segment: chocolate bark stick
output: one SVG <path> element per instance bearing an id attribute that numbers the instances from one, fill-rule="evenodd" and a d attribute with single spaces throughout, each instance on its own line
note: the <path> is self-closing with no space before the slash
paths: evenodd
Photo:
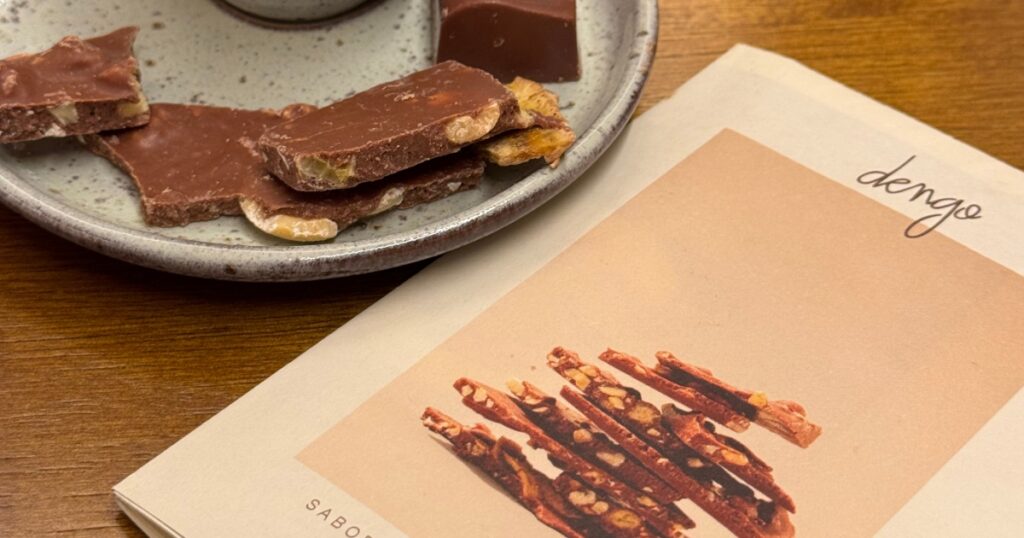
<path id="1" fill-rule="evenodd" d="M 552 437 L 579 455 L 638 490 L 647 492 L 658 502 L 666 504 L 681 499 L 680 495 L 597 429 L 582 416 L 528 382 L 509 381 L 508 385 L 518 404 L 530 419 Z"/>
<path id="2" fill-rule="evenodd" d="M 534 121 L 533 116 L 521 110 L 514 94 L 486 72 L 454 62 L 445 62 L 392 82 L 375 87 L 296 119 L 268 129 L 259 140 L 259 150 L 269 171 L 296 190 L 317 191 L 351 188 L 361 183 L 381 179 L 425 161 L 456 152 L 463 147 L 509 130 L 530 127 Z"/>
<path id="3" fill-rule="evenodd" d="M 667 528 L 661 522 L 662 527 L 671 529 L 674 536 L 686 529 L 693 529 L 696 525 L 694 521 L 673 502 L 658 504 L 656 500 L 649 496 L 645 495 L 640 495 L 639 499 L 642 505 L 648 507 L 653 507 L 657 505 L 659 509 L 664 511 L 664 518 L 671 525 Z M 548 459 L 556 468 L 567 472 L 567 465 L 562 461 L 549 454 Z M 653 526 L 652 529 L 657 530 Z"/>
<path id="4" fill-rule="evenodd" d="M 621 385 L 614 377 L 579 359 L 577 354 L 557 347 L 548 357 L 549 365 L 588 396 L 584 398 L 568 389 L 561 391 L 564 397 L 613 439 L 656 472 L 672 486 L 737 535 L 742 537 L 789 536 L 794 532 L 786 514 L 774 503 L 757 499 L 752 490 L 739 482 L 721 468 L 704 458 L 682 443 L 661 425 L 661 413 L 655 406 L 643 401 L 637 391 Z"/>
<path id="5" fill-rule="evenodd" d="M 532 512 L 539 521 L 570 538 L 589 538 L 595 536 L 594 525 L 586 516 L 569 505 L 564 497 L 556 491 L 549 477 L 532 468 L 517 444 L 505 438 L 495 439 L 486 427 L 479 425 L 469 428 L 434 408 L 427 408 L 422 415 L 422 422 L 430 430 L 442 436 L 450 442 L 456 454 L 463 460 L 488 474 L 522 505 Z"/>
<path id="6" fill-rule="evenodd" d="M 502 80 L 509 80 L 518 75 L 544 81 L 579 80 L 580 70 L 577 41 L 575 0 L 439 0 L 439 34 L 437 56 L 438 61 L 453 59 L 487 70 Z"/>
<path id="7" fill-rule="evenodd" d="M 655 371 L 663 377 L 681 386 L 689 387 L 701 391 L 722 404 L 730 406 L 758 424 L 803 448 L 807 447 L 821 434 L 821 427 L 807 420 L 804 408 L 796 402 L 780 400 L 768 400 L 763 393 L 739 389 L 713 376 L 711 371 L 685 363 L 668 352 L 658 352 L 656 356 L 659 364 Z"/>
<path id="8" fill-rule="evenodd" d="M 650 526 L 667 538 L 684 537 L 684 526 L 670 522 L 667 510 L 650 497 L 635 490 L 574 453 L 546 433 L 529 419 L 513 400 L 503 393 L 476 381 L 461 377 L 453 386 L 459 391 L 466 406 L 489 419 L 528 435 L 530 445 L 546 451 L 553 458 L 561 463 L 564 469 L 574 474 L 591 486 L 602 491 L 611 498 L 642 515 Z"/>
<path id="9" fill-rule="evenodd" d="M 479 143 L 475 146 L 487 160 L 500 166 L 512 166 L 543 157 L 550 167 L 556 167 L 563 154 L 575 142 L 575 134 L 559 109 L 558 97 L 535 82 L 518 77 L 506 86 L 515 94 L 521 109 L 535 115 L 536 125 L 529 128 L 507 132 L 489 140 Z"/>
<path id="10" fill-rule="evenodd" d="M 105 35 L 84 40 L 75 36 L 66 37 L 44 52 L 33 54 L 21 54 L 0 60 L 0 144 L 90 133 L 140 125 L 148 122 L 148 106 L 140 88 L 138 64 L 132 53 L 132 47 L 139 28 L 125 27 Z"/>
<path id="11" fill-rule="evenodd" d="M 158 226 L 177 226 L 227 215 L 244 214 L 259 229 L 277 237 L 298 241 L 315 241 L 329 239 L 354 222 L 395 207 L 407 207 L 441 198 L 476 185 L 483 172 L 483 161 L 476 156 L 459 154 L 435 160 L 373 184 L 334 193 L 302 193 L 294 191 L 267 174 L 255 149 L 255 140 L 269 127 L 312 110 L 310 105 L 293 105 L 280 112 L 265 110 L 244 110 L 197 105 L 153 104 L 150 121 L 145 127 L 85 136 L 84 140 L 90 149 L 108 159 L 131 176 L 139 190 L 146 223 Z"/>
<path id="12" fill-rule="evenodd" d="M 601 492 L 590 488 L 567 473 L 561 473 L 553 482 L 554 488 L 571 504 L 578 510 L 597 519 L 606 533 L 613 538 L 655 538 L 657 535 L 647 528 L 639 514 L 612 501 Z"/>
<path id="13" fill-rule="evenodd" d="M 754 458 L 752 453 L 744 446 L 727 437 L 715 433 L 713 424 L 706 422 L 703 416 L 698 413 L 685 413 L 669 403 L 662 407 L 662 422 L 678 439 L 699 454 L 711 461 L 723 467 L 789 511 L 795 513 L 795 505 L 792 499 L 775 481 L 771 474 L 771 468 L 764 465 L 760 459 Z"/>
<path id="14" fill-rule="evenodd" d="M 680 403 L 707 416 L 734 431 L 741 432 L 749 427 L 750 419 L 728 405 L 712 398 L 695 388 L 678 384 L 660 375 L 652 369 L 644 365 L 635 357 L 614 350 L 608 349 L 598 357 L 609 364 Z"/>

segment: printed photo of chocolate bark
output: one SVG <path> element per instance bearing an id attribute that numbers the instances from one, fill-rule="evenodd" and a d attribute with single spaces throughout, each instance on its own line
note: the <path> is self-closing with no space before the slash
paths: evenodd
<path id="1" fill-rule="evenodd" d="M 454 383 L 466 407 L 496 424 L 525 435 L 528 446 L 543 452 L 561 473 L 552 478 L 530 465 L 520 446 L 506 438 L 496 439 L 484 424 L 469 429 L 432 407 L 421 416 L 425 426 L 448 441 L 456 455 L 489 475 L 543 523 L 568 537 L 685 537 L 696 524 L 683 510 L 690 502 L 739 538 L 792 537 L 796 532 L 789 516 L 797 511 L 795 501 L 775 480 L 772 467 L 738 439 L 719 433 L 714 422 L 740 433 L 753 422 L 805 449 L 821 434 L 821 428 L 807 420 L 803 407 L 796 403 L 771 401 L 762 393 L 734 388 L 700 367 L 684 363 L 667 352 L 658 352 L 656 365 L 647 366 L 637 358 L 609 348 L 598 358 L 631 376 L 645 387 L 673 400 L 660 408 L 645 400 L 642 390 L 620 383 L 612 374 L 582 360 L 577 354 L 558 346 L 547 355 L 547 365 L 570 384 L 559 391 L 566 404 L 527 381 L 508 381 L 509 394 L 467 377 Z"/>

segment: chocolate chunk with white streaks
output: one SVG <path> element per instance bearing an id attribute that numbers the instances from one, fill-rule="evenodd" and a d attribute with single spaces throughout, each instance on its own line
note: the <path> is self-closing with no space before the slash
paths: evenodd
<path id="1" fill-rule="evenodd" d="M 455 60 L 484 69 L 504 81 L 520 76 L 544 82 L 576 80 L 580 79 L 580 68 L 576 28 L 576 0 L 439 0 L 439 28 L 437 61 Z"/>
<path id="2" fill-rule="evenodd" d="M 125 27 L 105 35 L 88 39 L 67 36 L 45 52 L 20 54 L 0 60 L 0 144 L 91 133 L 146 124 L 149 118 L 147 103 L 140 88 L 138 64 L 131 50 L 139 28 Z"/>
<path id="3" fill-rule="evenodd" d="M 430 162 L 375 184 L 336 193 L 299 193 L 279 182 L 267 173 L 255 148 L 256 139 L 266 128 L 313 109 L 307 105 L 294 105 L 280 112 L 265 110 L 245 110 L 197 105 L 153 104 L 150 124 L 139 128 L 86 136 L 85 140 L 90 149 L 112 161 L 132 177 L 140 192 L 146 223 L 158 226 L 177 226 L 227 215 L 244 214 L 263 231 L 285 239 L 300 241 L 329 239 L 353 222 L 395 207 L 406 207 L 440 198 L 476 185 L 483 170 L 483 162 L 477 157 L 459 154 Z"/>
<path id="4" fill-rule="evenodd" d="M 297 191 L 319 191 L 350 188 L 365 182 L 378 180 L 425 161 L 456 152 L 462 147 L 509 130 L 531 126 L 535 120 L 532 115 L 521 110 L 514 94 L 488 73 L 453 62 L 445 62 L 395 81 L 380 85 L 296 119 L 268 129 L 259 140 L 259 148 L 268 170 Z"/>

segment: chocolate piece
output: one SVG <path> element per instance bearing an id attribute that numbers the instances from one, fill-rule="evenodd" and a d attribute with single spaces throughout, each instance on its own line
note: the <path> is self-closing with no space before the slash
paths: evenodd
<path id="1" fill-rule="evenodd" d="M 0 144 L 91 133 L 146 124 L 149 118 L 148 107 L 140 88 L 138 65 L 131 48 L 139 29 L 135 27 L 125 27 L 106 35 L 83 40 L 74 36 L 65 37 L 51 48 L 41 53 L 15 55 L 0 61 Z"/>
<path id="2" fill-rule="evenodd" d="M 749 428 L 750 420 L 740 412 L 728 405 L 707 395 L 694 387 L 684 386 L 675 383 L 642 364 L 637 358 L 614 350 L 609 349 L 600 355 L 600 359 L 678 402 L 692 409 L 705 414 L 710 418 L 737 432 L 741 432 Z"/>
<path id="3" fill-rule="evenodd" d="M 579 359 L 578 355 L 562 348 L 555 348 L 548 357 L 548 365 L 585 393 L 586 398 L 567 389 L 561 392 L 564 397 L 612 438 L 684 495 L 738 536 L 756 538 L 770 536 L 792 536 L 794 531 L 786 513 L 775 503 L 756 498 L 752 490 L 734 479 L 729 473 L 686 446 L 662 425 L 661 413 L 655 406 L 642 400 L 638 391 L 622 385 L 612 376 Z"/>
<path id="4" fill-rule="evenodd" d="M 685 363 L 668 352 L 658 352 L 656 356 L 659 364 L 655 372 L 679 385 L 699 390 L 709 397 L 742 413 L 758 424 L 803 448 L 808 447 L 821 433 L 821 427 L 808 421 L 803 406 L 795 402 L 782 400 L 768 400 L 763 393 L 739 389 L 715 377 L 711 371 Z"/>
<path id="5" fill-rule="evenodd" d="M 530 419 L 558 441 L 584 458 L 638 490 L 646 491 L 658 502 L 666 504 L 681 499 L 680 495 L 622 449 L 579 414 L 528 382 L 509 381 L 508 385 L 518 404 Z"/>
<path id="6" fill-rule="evenodd" d="M 504 82 L 520 76 L 544 82 L 575 80 L 581 78 L 576 30 L 576 11 L 575 0 L 439 0 L 439 32 L 437 54 L 437 61 L 454 60 L 489 71 Z"/>
<path id="7" fill-rule="evenodd" d="M 551 480 L 545 475 L 535 470 L 525 458 L 519 445 L 505 438 L 496 439 L 483 424 L 468 428 L 436 409 L 427 408 L 422 415 L 422 423 L 430 430 L 442 436 L 451 443 L 454 451 L 460 458 L 488 474 L 522 505 L 532 512 L 539 521 L 570 538 L 586 538 L 596 535 L 593 531 L 595 525 L 583 514 L 574 509 L 554 487 Z"/>
<path id="8" fill-rule="evenodd" d="M 610 500 L 602 492 L 589 488 L 569 474 L 563 472 L 553 481 L 553 486 L 570 504 L 583 513 L 591 516 L 600 522 L 602 528 L 611 538 L 654 538 L 658 537 L 644 523 L 642 517 L 634 511 L 623 507 Z"/>
<path id="9" fill-rule="evenodd" d="M 480 143 L 475 146 L 487 160 L 501 166 L 510 166 L 519 164 L 538 158 L 544 158 L 550 167 L 556 167 L 564 153 L 575 141 L 575 134 L 560 111 L 557 96 L 533 81 L 518 77 L 506 86 L 516 95 L 520 108 L 534 115 L 537 121 L 534 127 L 508 132 L 486 141 Z"/>
<path id="10" fill-rule="evenodd" d="M 483 162 L 477 157 L 459 154 L 429 162 L 377 183 L 335 193 L 302 193 L 294 191 L 267 174 L 255 149 L 256 139 L 269 127 L 313 109 L 307 105 L 295 105 L 280 112 L 264 110 L 243 110 L 198 105 L 153 104 L 149 124 L 140 128 L 88 136 L 84 139 L 91 150 L 107 158 L 131 176 L 139 189 L 146 223 L 158 226 L 177 226 L 227 215 L 245 214 L 260 230 L 285 239 L 303 241 L 329 239 L 356 221 L 395 207 L 406 207 L 434 200 L 474 186 L 483 173 Z"/>
<path id="11" fill-rule="evenodd" d="M 548 435 L 527 417 L 523 411 L 505 394 L 476 381 L 462 377 L 453 384 L 463 397 L 462 401 L 466 406 L 489 419 L 528 435 L 530 445 L 548 452 L 550 457 L 559 462 L 563 469 L 572 473 L 592 487 L 602 491 L 612 499 L 642 515 L 650 526 L 667 538 L 685 537 L 684 527 L 670 520 L 668 510 L 648 496 L 637 491 L 582 458 Z"/>
<path id="12" fill-rule="evenodd" d="M 462 147 L 509 130 L 531 126 L 535 118 L 519 108 L 515 95 L 486 72 L 454 62 L 445 62 L 395 81 L 375 87 L 296 119 L 268 129 L 259 140 L 259 149 L 269 171 L 296 190 L 315 191 L 351 188 L 361 183 L 377 180 L 431 159 L 456 152 Z"/>
<path id="13" fill-rule="evenodd" d="M 758 490 L 790 512 L 795 512 L 795 505 L 792 498 L 777 484 L 771 474 L 771 469 L 755 456 L 743 445 L 725 436 L 716 433 L 713 424 L 706 422 L 703 416 L 698 413 L 684 413 L 669 403 L 662 407 L 662 423 L 682 442 L 702 456 L 728 470 L 751 486 Z"/>

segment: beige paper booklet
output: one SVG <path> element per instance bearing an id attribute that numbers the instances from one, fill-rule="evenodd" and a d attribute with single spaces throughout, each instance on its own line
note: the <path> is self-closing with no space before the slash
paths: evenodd
<path id="1" fill-rule="evenodd" d="M 1024 529 L 1024 454 L 1024 174 L 788 59 L 739 45 L 637 120 L 588 174 L 552 203 L 507 230 L 436 262 L 116 486 L 117 502 L 151 537 L 440 537 L 1019 536 Z"/>

